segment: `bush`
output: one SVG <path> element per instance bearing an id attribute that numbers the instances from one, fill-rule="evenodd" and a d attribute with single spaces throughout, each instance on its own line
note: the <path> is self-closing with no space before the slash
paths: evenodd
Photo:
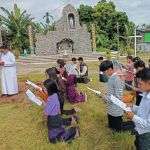
<path id="1" fill-rule="evenodd" d="M 107 53 L 105 54 L 107 59 L 110 60 L 112 56 L 111 55 L 111 50 L 107 49 L 105 52 Z"/>

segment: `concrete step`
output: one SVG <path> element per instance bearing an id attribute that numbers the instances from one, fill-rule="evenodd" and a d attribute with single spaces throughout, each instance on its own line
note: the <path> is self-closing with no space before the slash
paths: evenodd
<path id="1" fill-rule="evenodd" d="M 19 57 L 21 58 L 17 59 L 17 63 L 28 64 L 45 64 L 52 63 L 50 62 L 56 63 L 57 59 L 66 59 L 67 61 L 71 60 L 72 57 L 77 57 L 75 58 L 82 57 L 83 57 L 85 61 L 97 61 L 98 57 L 102 56 L 105 57 L 105 53 L 100 53 L 94 52 L 96 53 L 86 54 L 88 53 L 84 54 L 69 54 L 69 55 L 65 57 L 65 56 L 59 54 L 55 55 L 43 56 L 35 56 L 37 55 L 25 57 Z M 112 58 L 116 59 L 114 58 L 116 58 L 116 54 L 118 54 L 116 52 L 112 52 L 111 54 Z"/>

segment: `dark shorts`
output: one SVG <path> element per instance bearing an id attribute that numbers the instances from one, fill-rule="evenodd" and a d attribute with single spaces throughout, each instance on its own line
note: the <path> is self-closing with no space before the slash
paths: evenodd
<path id="1" fill-rule="evenodd" d="M 64 142 L 68 142 L 74 139 L 76 134 L 76 127 L 71 127 L 67 129 L 62 128 L 50 129 L 48 131 L 48 136 L 49 140 L 51 143 Z"/>
<path id="2" fill-rule="evenodd" d="M 134 132 L 135 125 L 134 124 L 132 121 L 123 122 L 122 116 L 115 117 L 108 114 L 108 124 L 109 128 L 113 130 L 114 131 L 118 132 L 125 131 L 129 131 Z"/>
<path id="3" fill-rule="evenodd" d="M 91 81 L 89 80 L 88 76 L 82 76 L 78 78 L 77 79 L 77 83 L 84 83 L 86 84 Z"/>
<path id="4" fill-rule="evenodd" d="M 150 150 L 150 133 L 147 133 L 139 135 L 137 133 L 135 142 L 136 150 Z"/>
<path id="5" fill-rule="evenodd" d="M 122 123 L 123 119 L 122 121 L 122 116 L 115 117 L 108 114 L 108 127 L 113 130 L 118 132 L 121 131 L 122 127 Z"/>

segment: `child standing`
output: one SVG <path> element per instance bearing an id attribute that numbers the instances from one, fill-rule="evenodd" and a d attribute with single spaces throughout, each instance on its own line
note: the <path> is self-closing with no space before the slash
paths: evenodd
<path id="1" fill-rule="evenodd" d="M 47 91 L 48 95 L 49 96 L 44 110 L 45 114 L 47 117 L 48 135 L 49 141 L 52 143 L 56 143 L 58 141 L 66 141 L 71 140 L 79 136 L 79 129 L 75 127 L 71 127 L 67 129 L 64 128 L 63 123 L 63 119 L 60 114 L 61 114 L 60 106 L 59 97 L 57 86 L 55 82 L 55 81 L 49 79 L 45 81 L 44 80 L 44 85 Z"/>
<path id="2" fill-rule="evenodd" d="M 137 132 L 135 143 L 136 149 L 139 150 L 150 150 L 150 68 L 145 68 L 137 73 L 137 77 L 141 79 L 140 80 L 138 84 L 140 89 L 144 92 L 142 100 L 139 106 L 133 105 L 132 107 L 132 111 L 134 112 L 127 112 L 126 114 L 128 119 L 132 120 L 133 121 L 135 125 L 135 129 Z"/>

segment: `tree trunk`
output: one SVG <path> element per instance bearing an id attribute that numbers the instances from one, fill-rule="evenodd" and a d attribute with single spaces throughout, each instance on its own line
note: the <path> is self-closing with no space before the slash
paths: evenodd
<path id="1" fill-rule="evenodd" d="M 17 47 L 16 49 L 15 47 L 14 54 L 16 58 L 17 59 L 18 59 L 20 55 L 20 51 Z"/>

